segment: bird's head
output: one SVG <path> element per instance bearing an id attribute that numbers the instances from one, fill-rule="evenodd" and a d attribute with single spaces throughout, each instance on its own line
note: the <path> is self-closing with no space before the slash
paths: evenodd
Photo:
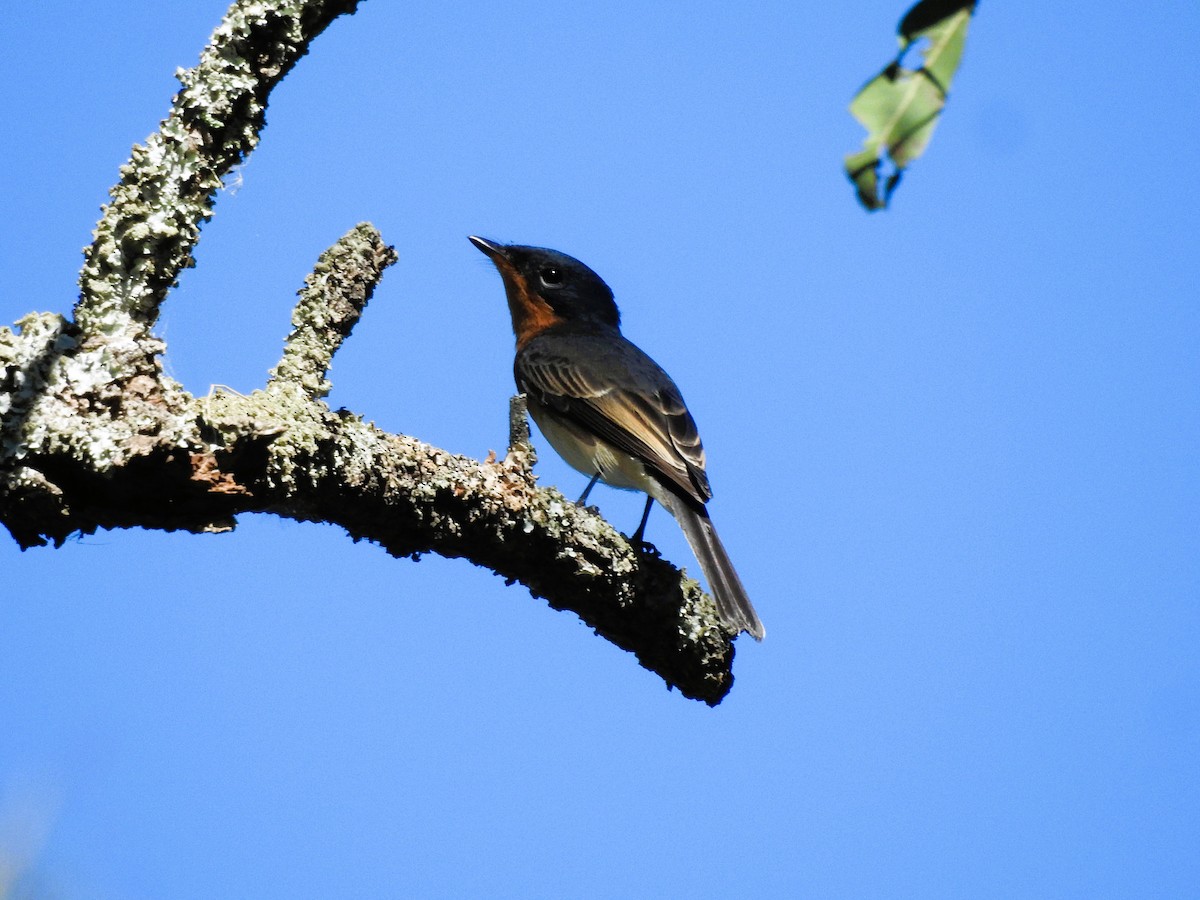
<path id="1" fill-rule="evenodd" d="M 493 261 L 504 282 L 514 328 L 519 345 L 546 327 L 562 323 L 591 323 L 619 329 L 620 316 L 610 288 L 593 270 L 575 258 L 551 249 L 520 245 L 504 245 L 476 236 L 469 236 L 470 241 Z"/>

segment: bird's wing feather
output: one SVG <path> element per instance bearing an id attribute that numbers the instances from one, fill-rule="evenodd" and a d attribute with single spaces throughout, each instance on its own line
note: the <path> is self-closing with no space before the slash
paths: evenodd
<path id="1" fill-rule="evenodd" d="M 712 496 L 705 470 L 705 455 L 695 424 L 674 382 L 656 363 L 623 337 L 562 333 L 531 341 L 517 356 L 515 370 L 518 386 L 536 400 L 620 450 L 643 461 L 662 478 L 702 505 Z"/>

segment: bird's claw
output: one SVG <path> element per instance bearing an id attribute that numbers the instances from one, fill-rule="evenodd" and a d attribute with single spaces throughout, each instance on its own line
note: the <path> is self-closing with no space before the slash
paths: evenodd
<path id="1" fill-rule="evenodd" d="M 651 556 L 655 558 L 661 558 L 661 554 L 655 545 L 645 540 L 642 536 L 635 535 L 628 538 L 630 544 L 639 554 L 644 555 Z"/>

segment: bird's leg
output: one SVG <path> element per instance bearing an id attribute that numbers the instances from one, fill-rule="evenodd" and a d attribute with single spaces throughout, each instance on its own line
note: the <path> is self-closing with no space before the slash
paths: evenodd
<path id="1" fill-rule="evenodd" d="M 634 545 L 644 545 L 644 533 L 651 507 L 654 501 L 652 497 L 648 496 L 639 525 L 630 540 Z"/>
<path id="2" fill-rule="evenodd" d="M 591 479 L 580 497 L 576 503 L 576 507 L 583 507 L 592 489 L 599 479 L 600 477 L 600 472 L 598 471 Z"/>

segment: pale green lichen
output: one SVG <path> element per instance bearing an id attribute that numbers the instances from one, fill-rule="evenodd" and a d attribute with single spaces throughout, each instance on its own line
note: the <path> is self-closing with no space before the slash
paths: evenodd
<path id="1" fill-rule="evenodd" d="M 167 395 L 179 387 L 165 377 L 152 379 L 154 399 L 140 394 L 126 395 L 125 386 L 147 371 L 146 346 L 124 336 L 81 346 L 77 333 L 59 315 L 35 313 L 19 321 L 20 336 L 7 331 L 0 343 L 0 360 L 8 374 L 9 389 L 0 392 L 0 415 L 4 419 L 2 451 L 5 459 L 16 460 L 32 455 L 66 455 L 83 461 L 101 471 L 128 458 L 135 435 L 153 432 L 172 440 L 192 430 L 191 424 L 167 413 L 182 411 L 182 401 L 169 402 Z"/>
<path id="2" fill-rule="evenodd" d="M 77 345 L 76 339 L 67 332 L 69 325 L 61 316 L 49 313 L 30 313 L 17 322 L 18 333 L 7 329 L 0 329 L 0 367 L 4 368 L 0 381 L 4 389 L 0 391 L 0 451 L 4 459 L 20 459 L 27 455 L 29 444 L 27 437 L 31 418 L 44 394 L 47 383 L 53 378 L 52 368 L 61 355 Z"/>
<path id="3" fill-rule="evenodd" d="M 270 374 L 270 389 L 281 383 L 301 387 L 307 396 L 317 399 L 326 395 L 332 386 L 325 377 L 333 355 L 354 327 L 386 268 L 396 262 L 397 256 L 394 248 L 386 245 L 376 229 L 368 223 L 360 223 L 322 254 L 313 270 L 306 278 L 292 317 L 293 328 L 286 341 L 283 357 Z"/>

